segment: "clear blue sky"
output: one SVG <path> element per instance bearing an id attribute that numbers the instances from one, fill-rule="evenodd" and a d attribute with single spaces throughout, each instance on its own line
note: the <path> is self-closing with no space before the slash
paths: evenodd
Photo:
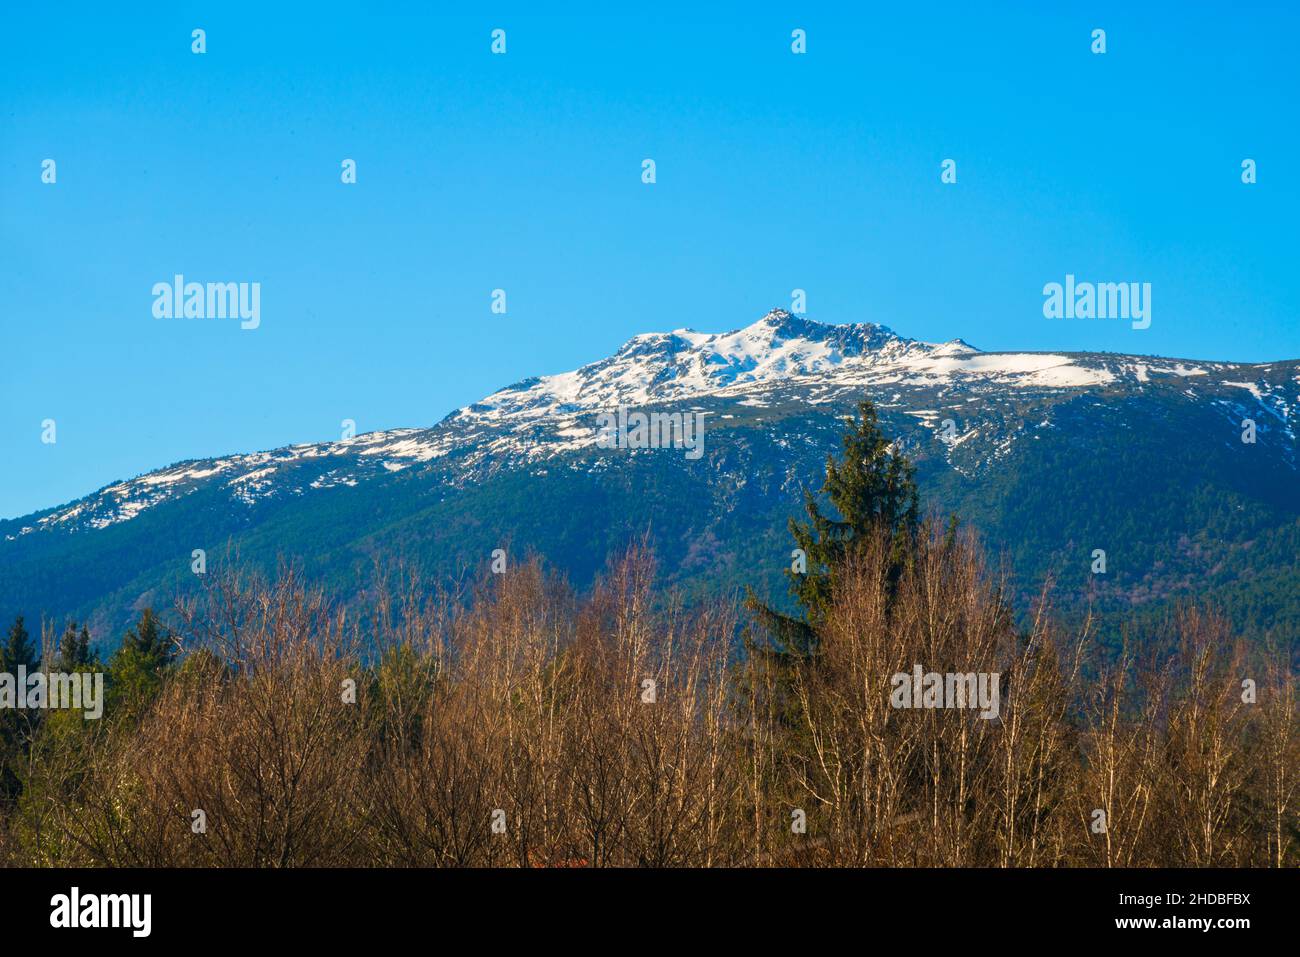
<path id="1" fill-rule="evenodd" d="M 5 3 L 0 35 L 0 517 L 21 515 L 178 460 L 337 437 L 344 417 L 363 430 L 430 425 L 455 408 L 528 375 L 562 371 L 607 355 L 634 333 L 688 326 L 711 331 L 743 326 L 804 287 L 810 317 L 830 322 L 875 321 L 927 341 L 963 337 L 982 349 L 1094 349 L 1248 361 L 1300 357 L 1298 285 L 1296 5 L 1065 3 L 855 5 L 852 14 L 823 5 L 656 3 L 631 16 L 567 5 L 561 15 L 536 16 L 537 3 L 502 5 L 475 16 L 371 2 L 287 14 L 271 3 L 47 6 Z M 1153 283 L 1153 326 L 1043 319 L 1042 288 L 1065 276 Z M 151 287 L 179 272 L 196 281 L 260 281 L 262 327 L 153 319 Z M 1259 184 L 1241 185 L 1240 161 L 1258 160 Z M 507 289 L 509 314 L 490 313 L 490 290 Z M 958 185 L 939 183 L 942 159 L 958 161 Z M 507 55 L 490 54 L 490 31 L 507 29 Z M 342 159 L 358 161 L 358 184 L 340 184 Z M 789 52 L 794 27 L 808 31 L 808 54 Z M 1090 31 L 1106 29 L 1108 53 L 1090 53 Z M 189 52 L 194 27 L 207 30 L 207 54 Z M 641 160 L 656 159 L 658 183 L 641 184 Z M 56 159 L 58 183 L 42 185 L 40 162 Z M 39 441 L 44 418 L 57 420 L 57 445 Z"/>

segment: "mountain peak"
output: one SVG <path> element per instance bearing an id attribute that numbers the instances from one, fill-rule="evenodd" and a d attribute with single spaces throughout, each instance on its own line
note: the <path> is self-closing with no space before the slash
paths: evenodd
<path id="1" fill-rule="evenodd" d="M 971 345 L 961 338 L 955 338 L 944 343 L 936 347 L 932 353 L 935 356 L 953 356 L 979 352 L 982 351 Z"/>
<path id="2" fill-rule="evenodd" d="M 798 338 L 819 341 L 831 336 L 856 333 L 861 334 L 864 339 L 902 339 L 887 327 L 873 323 L 857 323 L 841 325 L 820 322 L 801 315 L 793 314 L 783 308 L 774 308 L 755 322 L 739 331 L 757 333 L 770 332 L 782 339 Z"/>
<path id="3" fill-rule="evenodd" d="M 771 310 L 747 328 L 781 328 L 792 322 L 798 322 L 795 316 L 786 310 L 780 308 L 776 308 Z"/>
<path id="4" fill-rule="evenodd" d="M 830 327 L 826 325 L 794 315 L 783 309 L 777 308 L 770 311 L 758 320 L 741 331 L 760 335 L 769 334 L 781 339 L 801 338 L 814 339 L 821 338 Z"/>

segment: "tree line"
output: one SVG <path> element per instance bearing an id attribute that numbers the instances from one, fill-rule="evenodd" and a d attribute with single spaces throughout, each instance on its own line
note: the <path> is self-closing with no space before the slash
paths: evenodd
<path id="1" fill-rule="evenodd" d="M 25 866 L 1105 866 L 1296 866 L 1300 861 L 1300 745 L 1291 650 L 1246 646 L 1213 609 L 1187 605 L 1169 618 L 1161 647 L 1102 648 L 1091 623 L 1061 625 L 1046 593 L 1026 621 L 1012 614 L 1007 576 L 989 566 L 977 539 L 954 520 L 922 515 L 908 462 L 894 451 L 865 402 L 828 465 L 821 497 L 805 497 L 806 522 L 792 521 L 791 610 L 754 595 L 691 606 L 656 587 L 653 552 L 642 543 L 615 558 L 590 594 L 578 595 L 535 558 L 462 588 L 429 585 L 397 565 L 359 602 L 334 602 L 289 564 L 266 578 L 232 563 L 208 576 L 202 593 L 179 600 L 166 622 L 147 610 L 110 657 L 100 660 L 83 625 L 44 635 L 39 650 L 20 618 L 9 630 L 0 669 L 103 670 L 109 697 L 102 721 L 73 712 L 0 712 L 0 861 Z M 1000 702 L 993 718 L 970 708 L 898 707 L 890 681 L 921 666 L 928 673 L 998 675 Z"/>

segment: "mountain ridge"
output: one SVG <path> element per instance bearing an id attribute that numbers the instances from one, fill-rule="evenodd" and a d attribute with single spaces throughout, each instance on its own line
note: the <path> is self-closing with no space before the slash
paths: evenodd
<path id="1" fill-rule="evenodd" d="M 282 555 L 302 557 L 320 577 L 344 589 L 358 587 L 376 557 L 399 552 L 437 577 L 452 576 L 506 542 L 544 554 L 581 586 L 597 573 L 607 554 L 651 528 L 660 541 L 665 580 L 701 596 L 756 581 L 778 591 L 788 554 L 784 522 L 798 510 L 803 488 L 817 489 L 827 455 L 837 453 L 844 420 L 863 397 L 874 402 L 895 446 L 915 462 L 926 502 L 971 521 L 1011 562 L 1026 595 L 1064 568 L 1071 602 L 1095 595 L 1120 610 L 1171 600 L 1203 581 L 1240 605 L 1251 622 L 1288 621 L 1300 580 L 1291 536 L 1300 537 L 1296 434 L 1300 421 L 1300 361 L 1237 363 L 1104 353 L 984 352 L 961 340 L 926 344 L 874 323 L 828 325 L 775 309 L 750 325 L 717 334 L 684 329 L 633 336 L 611 355 L 567 372 L 521 380 L 450 413 L 432 426 L 382 430 L 336 440 L 177 462 L 0 526 L 0 611 L 73 615 L 116 628 L 135 610 L 191 586 L 190 551 L 235 544 L 246 558 L 268 568 Z M 622 406 L 705 415 L 703 459 L 694 463 L 672 449 L 600 449 L 598 414 Z M 1102 580 L 1088 576 L 1086 558 L 1097 547 L 1109 551 L 1112 571 Z M 1243 420 L 1254 421 L 1254 443 L 1243 442 Z"/>
<path id="2" fill-rule="evenodd" d="M 511 425 L 519 432 L 550 416 L 561 439 L 532 447 L 549 456 L 596 443 L 596 425 L 573 421 L 582 414 L 632 404 L 649 406 L 745 390 L 756 393 L 796 385 L 844 387 L 893 385 L 890 374 L 906 372 L 935 382 L 906 382 L 910 385 L 936 385 L 948 379 L 991 380 L 1013 387 L 1078 389 L 1107 386 L 1126 374 L 1143 383 L 1153 375 L 1187 378 L 1230 370 L 1263 369 L 1297 362 L 1237 363 L 1129 354 L 1007 351 L 985 352 L 959 338 L 936 344 L 904 337 L 877 323 L 825 324 L 775 308 L 750 325 L 720 333 L 701 333 L 688 328 L 632 336 L 612 355 L 567 372 L 529 377 L 449 413 L 434 425 L 371 431 L 351 438 L 185 460 L 104 486 L 74 501 L 0 523 L 0 527 L 38 516 L 36 524 L 3 533 L 9 539 L 52 525 L 97 528 L 130 518 L 168 498 L 166 487 L 233 472 L 226 480 L 233 498 L 247 502 L 266 486 L 267 473 L 285 462 L 354 453 L 360 462 L 372 456 L 388 472 L 448 455 L 471 443 L 485 426 Z M 1294 437 L 1295 403 L 1287 400 L 1264 402 L 1260 385 L 1270 380 L 1259 377 L 1239 384 Z M 341 477 L 336 470 L 324 470 L 309 487 L 322 488 L 365 478 L 374 470 L 363 469 Z M 441 434 L 456 429 L 470 431 L 467 442 Z M 105 496 L 121 498 L 121 508 L 113 509 Z M 206 471 L 184 467 L 208 464 Z"/>

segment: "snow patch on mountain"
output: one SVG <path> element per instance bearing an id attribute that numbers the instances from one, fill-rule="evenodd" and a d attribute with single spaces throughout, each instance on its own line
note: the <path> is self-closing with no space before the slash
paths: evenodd
<path id="1" fill-rule="evenodd" d="M 892 382 L 927 385 L 973 378 L 1004 385 L 1057 388 L 1078 388 L 1104 384 L 1115 379 L 1110 370 L 1080 366 L 1068 355 L 1028 353 L 983 353 L 959 339 L 938 345 L 902 338 L 884 326 L 873 324 L 825 325 L 776 309 L 746 328 L 712 335 L 687 329 L 634 336 L 609 358 L 569 372 L 533 378 L 501 390 L 455 413 L 457 417 L 488 423 L 548 418 L 558 414 L 673 402 L 709 395 L 732 395 L 771 383 L 796 384 L 808 379 L 827 384 L 864 386 Z"/>

